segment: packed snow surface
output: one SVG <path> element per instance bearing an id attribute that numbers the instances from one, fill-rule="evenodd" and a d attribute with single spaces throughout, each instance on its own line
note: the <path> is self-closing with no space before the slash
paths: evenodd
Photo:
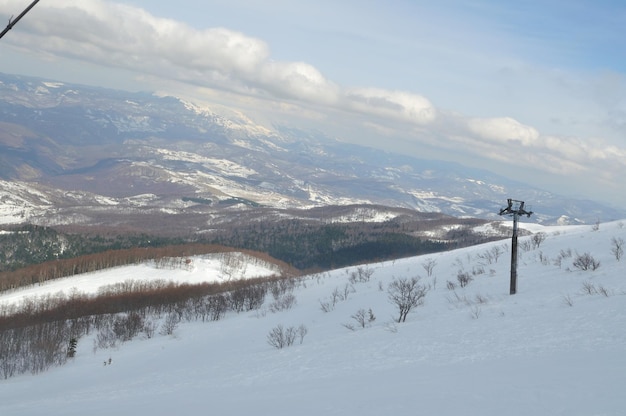
<path id="1" fill-rule="evenodd" d="M 626 240 L 626 228 L 621 221 L 598 226 L 540 228 L 547 238 L 537 247 L 530 244 L 532 236 L 520 238 L 517 294 L 509 296 L 510 239 L 434 255 L 361 266 L 373 272 L 369 281 L 349 283 L 355 267 L 305 277 L 294 291 L 298 303 L 291 309 L 274 313 L 269 310 L 270 294 L 263 309 L 242 314 L 230 313 L 219 321 L 207 323 L 181 323 L 173 336 L 158 335 L 149 339 L 137 338 L 114 349 L 93 349 L 93 337 L 80 338 L 76 357 L 66 364 L 39 375 L 23 375 L 0 381 L 0 415 L 169 415 L 173 414 L 278 415 L 610 415 L 626 415 L 626 258 L 616 260 L 613 241 Z M 387 287 L 393 279 L 418 276 L 429 288 L 424 305 L 415 309 L 403 323 L 397 323 L 397 308 L 388 300 Z M 306 337 L 289 347 L 277 350 L 267 343 L 267 334 L 279 324 L 285 327 L 305 325 Z M 587 253 L 601 264 L 596 270 L 580 270 L 572 265 L 576 256 Z M 377 319 L 360 329 L 352 317 L 360 310 L 371 310 Z M 153 268 L 134 268 L 134 278 L 150 278 Z M 464 288 L 458 286 L 458 273 L 467 273 L 474 279 Z M 325 313 L 320 305 L 329 303 L 338 293 L 334 307 Z M 425 264 L 436 262 L 429 277 Z M 126 273 L 123 267 L 111 273 Z M 76 284 L 66 281 L 68 289 Z"/>

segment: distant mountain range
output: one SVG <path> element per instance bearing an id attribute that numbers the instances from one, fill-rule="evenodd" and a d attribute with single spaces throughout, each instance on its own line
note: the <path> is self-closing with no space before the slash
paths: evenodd
<path id="1" fill-rule="evenodd" d="M 240 112 L 211 110 L 176 98 L 98 88 L 0 73 L 0 223 L 28 221 L 45 224 L 80 224 L 91 225 L 153 215 L 220 215 L 235 210 L 241 216 L 248 207 L 270 211 L 337 205 L 368 204 L 455 216 L 494 219 L 508 198 L 523 199 L 535 211 L 533 219 L 544 224 L 565 223 L 589 223 L 626 218 L 626 213 L 591 201 L 569 199 L 489 172 L 442 161 L 418 159 L 342 142 L 320 133 L 281 125 L 270 129 L 256 124 Z"/>

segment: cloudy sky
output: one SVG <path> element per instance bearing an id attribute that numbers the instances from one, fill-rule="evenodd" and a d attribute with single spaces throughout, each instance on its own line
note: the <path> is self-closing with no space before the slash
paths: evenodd
<path id="1" fill-rule="evenodd" d="M 119 0 L 43 0 L 0 41 L 0 72 L 40 76 L 63 81 L 177 95 L 201 103 L 211 103 L 238 108 L 262 124 L 279 122 L 318 129 L 341 139 L 425 158 L 449 160 L 487 169 L 562 194 L 604 201 L 614 205 L 626 205 L 626 3 L 622 0 L 388 0 Z M 0 0 L 0 23 L 26 8 L 32 0 Z"/>

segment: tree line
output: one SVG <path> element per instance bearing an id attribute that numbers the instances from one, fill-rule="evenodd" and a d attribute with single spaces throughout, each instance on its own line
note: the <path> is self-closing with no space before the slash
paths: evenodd
<path id="1" fill-rule="evenodd" d="M 85 351 L 85 346 L 79 342 L 81 338 L 95 331 L 94 349 L 115 347 L 118 343 L 128 341 L 139 335 L 151 338 L 159 328 L 160 335 L 171 335 L 180 321 L 198 321 L 207 322 L 220 320 L 229 310 L 237 313 L 260 309 L 269 293 L 273 298 L 269 308 L 271 312 L 286 309 L 296 302 L 291 292 L 299 282 L 298 276 L 273 276 L 271 277 L 215 283 L 191 284 L 178 284 L 170 282 L 129 282 L 111 287 L 95 296 L 78 293 L 66 295 L 62 293 L 27 299 L 19 305 L 0 305 L 0 377 L 7 378 L 26 372 L 39 373 L 53 366 L 63 365 L 79 351 Z"/>
<path id="2" fill-rule="evenodd" d="M 164 247 L 152 247 L 112 250 L 65 259 L 59 259 L 36 264 L 11 271 L 0 273 L 0 291 L 13 289 L 24 286 L 42 283 L 46 281 L 121 266 L 140 263 L 149 260 L 155 260 L 157 264 L 163 264 L 163 259 L 170 259 L 175 258 L 181 261 L 188 256 L 234 252 L 233 248 L 212 244 L 191 243 Z M 297 273 L 294 269 L 285 263 L 271 258 L 267 254 L 245 250 L 236 250 L 274 265 L 285 274 L 293 274 Z"/>

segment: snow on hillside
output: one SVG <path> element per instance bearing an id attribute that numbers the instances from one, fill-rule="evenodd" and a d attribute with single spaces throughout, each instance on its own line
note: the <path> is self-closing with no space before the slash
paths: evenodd
<path id="1" fill-rule="evenodd" d="M 96 272 L 47 281 L 40 284 L 0 294 L 0 304 L 18 304 L 25 298 L 35 298 L 42 295 L 51 294 L 62 292 L 66 295 L 76 291 L 88 294 L 97 294 L 101 289 L 117 284 L 135 280 L 144 281 L 158 281 L 195 284 L 206 282 L 220 282 L 239 279 L 248 279 L 276 275 L 280 275 L 280 270 L 276 265 L 265 262 L 255 257 L 238 252 L 228 252 L 189 257 L 185 259 L 164 259 L 159 262 L 151 261 L 139 264 L 107 269 Z M 171 263 L 181 263 L 176 265 Z"/>
<path id="2" fill-rule="evenodd" d="M 621 221 L 598 226 L 540 228 L 547 238 L 533 249 L 530 237 L 520 238 L 518 292 L 509 296 L 510 241 L 506 240 L 449 252 L 363 266 L 372 273 L 369 281 L 350 283 L 350 277 L 358 273 L 354 267 L 306 277 L 294 291 L 298 303 L 291 309 L 273 313 L 267 308 L 247 313 L 229 313 L 224 319 L 209 323 L 181 323 L 173 336 L 158 335 L 149 339 L 137 339 L 113 349 L 94 349 L 92 338 L 80 338 L 76 357 L 65 365 L 36 376 L 23 375 L 0 382 L 0 415 L 164 415 L 169 414 L 290 415 L 626 415 L 626 293 L 625 258 L 617 261 L 612 241 L 626 240 L 626 229 Z M 386 297 L 391 280 L 419 275 L 430 288 L 423 305 L 409 314 L 406 322 L 397 323 L 397 309 Z M 268 333 L 279 325 L 307 328 L 305 337 L 291 346 L 277 350 L 267 343 Z M 573 266 L 574 258 L 585 253 L 601 264 L 596 270 L 580 270 Z M 370 309 L 377 318 L 361 328 L 351 316 Z M 151 277 L 154 269 L 134 268 L 134 278 Z M 457 277 L 460 273 L 474 279 L 464 288 L 459 287 Z M 424 265 L 434 264 L 430 278 Z M 110 273 L 126 274 L 124 267 Z"/>

